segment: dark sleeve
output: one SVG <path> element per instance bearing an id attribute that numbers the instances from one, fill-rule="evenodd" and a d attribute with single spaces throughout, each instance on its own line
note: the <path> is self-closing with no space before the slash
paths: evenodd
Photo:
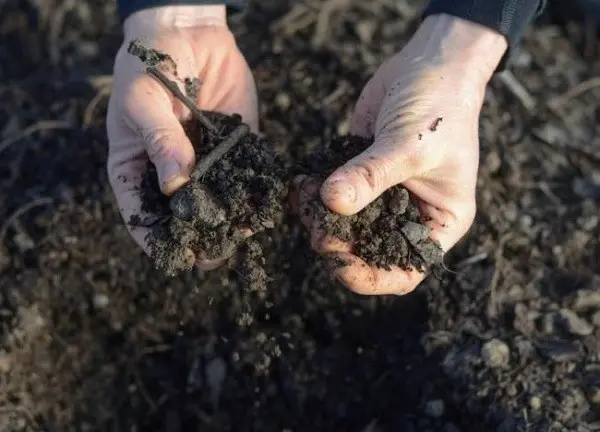
<path id="1" fill-rule="evenodd" d="M 499 66 L 499 70 L 505 67 L 511 52 L 520 42 L 527 27 L 545 8 L 546 0 L 432 0 L 424 12 L 424 17 L 437 14 L 447 14 L 477 23 L 495 30 L 507 38 L 508 50 Z"/>
<path id="2" fill-rule="evenodd" d="M 118 10 L 122 22 L 124 20 L 130 15 L 138 11 L 145 9 L 162 6 L 179 5 L 226 5 L 232 8 L 239 9 L 243 8 L 245 1 L 243 0 L 164 0 L 117 0 Z"/>

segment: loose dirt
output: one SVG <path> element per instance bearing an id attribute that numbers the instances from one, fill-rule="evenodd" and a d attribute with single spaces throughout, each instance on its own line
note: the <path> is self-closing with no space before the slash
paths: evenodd
<path id="1" fill-rule="evenodd" d="M 394 266 L 404 269 L 414 268 L 420 271 L 428 271 L 441 276 L 443 252 L 439 245 L 429 237 L 430 229 L 424 224 L 423 218 L 406 189 L 399 185 L 389 189 L 361 211 L 351 216 L 342 216 L 334 213 L 325 206 L 320 198 L 314 199 L 309 209 L 315 224 L 328 234 L 353 245 L 353 252 L 368 264 L 389 270 Z M 325 151 L 313 153 L 307 158 L 305 174 L 319 178 L 322 182 L 335 170 L 368 148 L 373 140 L 356 136 L 342 136 L 334 139 Z"/>
<path id="2" fill-rule="evenodd" d="M 239 143 L 213 163 L 200 178 L 194 178 L 171 197 L 167 197 L 160 192 L 156 170 L 153 164 L 149 162 L 142 184 L 141 193 L 143 210 L 156 216 L 150 243 L 152 257 L 157 267 L 172 275 L 184 270 L 190 270 L 196 261 L 189 259 L 188 249 L 195 252 L 202 251 L 202 258 L 213 260 L 231 256 L 247 237 L 246 232 L 256 233 L 273 227 L 282 220 L 285 209 L 289 177 L 282 160 L 253 133 L 247 131 L 237 138 Z M 199 166 L 203 162 L 203 158 L 242 124 L 239 116 L 227 116 L 215 113 L 205 113 L 220 133 L 216 136 L 206 131 L 196 119 L 191 119 L 185 123 L 184 128 L 194 147 Z"/>
<path id="3" fill-rule="evenodd" d="M 268 289 L 256 294 L 243 277 L 253 271 L 240 262 L 209 273 L 193 269 L 169 278 L 142 253 L 128 234 L 106 177 L 106 114 L 114 57 L 123 38 L 114 3 L 98 0 L 58 1 L 0 1 L 0 34 L 11 43 L 0 44 L 0 377 L 0 431 L 15 432 L 82 430 L 95 431 L 237 431 L 476 432 L 586 432 L 597 430 L 600 419 L 600 254 L 600 144 L 598 130 L 600 87 L 593 85 L 600 69 L 598 40 L 582 26 L 543 20 L 528 32 L 520 48 L 514 51 L 513 78 L 495 77 L 488 87 L 479 127 L 480 156 L 476 221 L 467 236 L 445 258 L 448 282 L 429 277 L 413 294 L 400 297 L 361 297 L 332 282 L 328 271 L 311 251 L 305 229 L 284 210 L 282 220 L 241 245 L 239 255 L 259 260 Z M 384 60 L 403 47 L 417 26 L 424 1 L 317 1 L 253 0 L 243 17 L 231 17 L 230 24 L 251 67 L 259 90 L 261 129 L 270 139 L 266 144 L 291 166 L 311 154 L 327 152 L 336 136 L 347 136 L 352 109 L 366 81 Z M 189 93 L 198 87 L 190 80 Z"/>
<path id="4" fill-rule="evenodd" d="M 133 215 L 129 223 L 153 227 L 149 239 L 151 256 L 156 266 L 172 276 L 195 265 L 197 257 L 213 260 L 230 257 L 250 235 L 281 224 L 286 205 L 287 191 L 294 174 L 301 173 L 324 180 L 336 169 L 368 148 L 373 140 L 354 136 L 336 137 L 325 151 L 313 153 L 302 165 L 289 169 L 268 143 L 251 132 L 238 115 L 230 116 L 193 110 L 192 117 L 182 125 L 195 150 L 197 162 L 189 182 L 169 198 L 161 193 L 155 166 L 149 161 L 141 185 L 142 211 L 150 214 L 151 222 L 144 223 L 139 215 Z M 429 238 L 430 229 L 424 224 L 417 207 L 410 198 L 408 191 L 401 186 L 394 186 L 357 214 L 349 217 L 330 212 L 318 195 L 307 210 L 315 225 L 326 233 L 352 245 L 354 253 L 371 265 L 390 270 L 392 266 L 441 274 L 443 253 L 438 244 Z M 135 41 L 128 50 L 146 63 L 150 62 L 149 71 L 186 105 L 192 103 L 156 67 L 166 60 L 169 68 L 176 75 L 177 67 L 168 55 L 144 47 Z M 258 263 L 264 261 L 254 246 L 252 257 L 260 259 L 251 264 L 247 255 L 243 260 L 247 273 L 246 278 L 253 291 L 265 290 L 265 271 Z M 338 260 L 337 265 L 346 265 Z"/>

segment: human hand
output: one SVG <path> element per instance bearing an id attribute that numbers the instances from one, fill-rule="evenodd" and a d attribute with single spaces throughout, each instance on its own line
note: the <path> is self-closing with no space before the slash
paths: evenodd
<path id="1" fill-rule="evenodd" d="M 318 194 L 330 210 L 342 215 L 351 215 L 360 211 L 391 186 L 401 184 L 411 193 L 426 224 L 432 229 L 430 237 L 437 240 L 445 253 L 470 229 L 476 211 L 475 194 L 479 158 L 478 121 L 486 85 L 507 48 L 506 40 L 501 35 L 479 25 L 445 15 L 435 15 L 427 18 L 406 47 L 382 65 L 363 90 L 355 109 L 350 133 L 374 138 L 374 143 L 369 149 L 336 170 L 322 185 L 315 178 L 300 177 L 295 180 L 292 196 L 304 225 L 311 233 L 311 245 L 315 251 L 332 258 L 341 258 L 350 265 L 334 268 L 334 275 L 351 290 L 361 294 L 405 294 L 415 289 L 426 275 L 415 270 L 402 270 L 396 267 L 389 271 L 369 266 L 360 258 L 352 253 L 352 246 L 323 234 L 310 217 L 309 204 Z"/>
<path id="2" fill-rule="evenodd" d="M 190 111 L 164 87 L 145 72 L 145 67 L 139 59 L 126 52 L 132 40 L 139 38 L 149 47 L 169 55 L 177 66 L 178 78 L 197 77 L 201 83 L 197 104 L 201 109 L 229 114 L 238 113 L 254 132 L 258 132 L 258 110 L 255 84 L 248 66 L 227 26 L 225 6 L 170 6 L 140 11 L 127 18 L 124 24 L 124 42 L 117 55 L 114 67 L 114 86 L 108 107 L 107 124 L 109 152 L 107 165 L 110 183 L 117 200 L 122 217 L 127 223 L 131 216 L 142 214 L 139 187 L 148 159 L 156 166 L 161 189 L 164 194 L 170 195 L 187 182 L 196 162 L 193 146 L 185 134 L 180 121 L 190 117 Z M 127 225 L 130 233 L 138 244 L 149 254 L 148 238 L 149 228 Z M 198 251 L 189 251 L 196 254 L 198 267 L 208 270 L 221 266 L 227 257 L 217 260 L 202 259 Z"/>

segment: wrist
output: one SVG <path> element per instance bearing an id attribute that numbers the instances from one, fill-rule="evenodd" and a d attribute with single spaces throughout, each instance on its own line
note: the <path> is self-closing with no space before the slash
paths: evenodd
<path id="1" fill-rule="evenodd" d="M 178 5 L 176 6 L 165 6 L 146 9 L 136 12 L 131 15 L 124 21 L 123 26 L 124 34 L 126 39 L 138 37 L 148 36 L 165 31 L 181 29 L 193 27 L 222 27 L 227 28 L 226 5 L 202 5 L 186 6 Z"/>
<path id="2" fill-rule="evenodd" d="M 405 49 L 407 56 L 414 61 L 431 65 L 450 71 L 454 71 L 451 78 L 463 81 L 468 81 L 484 89 L 501 61 L 508 47 L 506 37 L 491 29 L 470 21 L 444 14 L 430 16 L 425 19 Z"/>

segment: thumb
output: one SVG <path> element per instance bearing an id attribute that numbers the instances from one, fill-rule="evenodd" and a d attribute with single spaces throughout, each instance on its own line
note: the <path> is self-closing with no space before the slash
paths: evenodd
<path id="1" fill-rule="evenodd" d="M 195 154 L 193 146 L 186 134 L 181 123 L 174 113 L 172 103 L 162 88 L 149 92 L 147 87 L 142 94 L 133 92 L 127 111 L 130 122 L 130 127 L 137 132 L 150 161 L 155 165 L 161 190 L 165 195 L 170 195 L 188 181 L 191 172 L 195 164 Z"/>
<path id="2" fill-rule="evenodd" d="M 378 137 L 372 146 L 360 155 L 352 159 L 332 173 L 323 184 L 320 191 L 322 200 L 331 211 L 347 216 L 357 213 L 373 201 L 386 190 L 393 186 L 406 181 L 417 174 L 420 163 L 420 158 L 417 150 L 402 142 L 398 142 L 399 138 L 389 135 L 382 137 Z"/>

